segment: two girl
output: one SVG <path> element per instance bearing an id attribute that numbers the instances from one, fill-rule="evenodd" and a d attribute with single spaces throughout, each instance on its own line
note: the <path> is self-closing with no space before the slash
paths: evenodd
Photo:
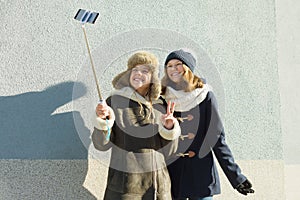
<path id="1" fill-rule="evenodd" d="M 115 90 L 104 104 L 100 104 L 96 107 L 95 124 L 92 140 L 96 149 L 103 151 L 112 148 L 112 152 L 104 200 L 123 200 L 146 200 L 154 199 L 169 200 L 173 199 L 208 200 L 214 195 L 220 193 L 220 183 L 213 156 L 214 154 L 232 186 L 244 195 L 254 192 L 249 181 L 241 172 L 239 166 L 235 163 L 231 152 L 225 141 L 225 135 L 221 120 L 218 113 L 216 100 L 214 94 L 202 79 L 193 74 L 196 64 L 196 60 L 192 54 L 183 50 L 177 50 L 170 53 L 165 60 L 165 74 L 162 80 L 162 91 L 158 75 L 158 62 L 156 57 L 148 52 L 137 52 L 128 59 L 127 70 L 116 76 L 112 82 Z M 160 97 L 161 91 L 164 99 Z"/>

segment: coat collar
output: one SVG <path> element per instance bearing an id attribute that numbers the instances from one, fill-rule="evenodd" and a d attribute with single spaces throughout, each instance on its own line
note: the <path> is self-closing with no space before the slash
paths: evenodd
<path id="1" fill-rule="evenodd" d="M 175 111 L 184 112 L 188 111 L 195 107 L 203 101 L 206 97 L 209 91 L 211 91 L 211 86 L 207 85 L 209 84 L 204 84 L 203 88 L 197 88 L 194 90 L 190 92 L 186 92 L 183 90 L 176 90 L 170 87 L 167 87 L 166 90 L 165 97 L 166 101 L 170 101 L 175 103 Z"/>

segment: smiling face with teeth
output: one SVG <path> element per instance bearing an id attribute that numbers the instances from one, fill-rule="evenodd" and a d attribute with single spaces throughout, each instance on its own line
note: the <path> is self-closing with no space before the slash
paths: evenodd
<path id="1" fill-rule="evenodd" d="M 178 83 L 182 81 L 184 70 L 182 61 L 181 61 L 177 59 L 173 59 L 169 61 L 166 66 L 166 70 L 167 74 L 171 81 L 175 82 L 173 83 Z"/>
<path id="2" fill-rule="evenodd" d="M 140 95 L 145 96 L 147 93 L 148 92 L 151 81 L 152 75 L 151 71 L 149 67 L 145 65 L 136 65 L 135 67 L 131 69 L 131 72 L 129 80 L 130 82 L 131 87 L 133 87 Z"/>

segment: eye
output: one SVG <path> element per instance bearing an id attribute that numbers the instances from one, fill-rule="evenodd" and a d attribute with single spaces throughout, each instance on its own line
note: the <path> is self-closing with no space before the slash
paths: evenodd
<path id="1" fill-rule="evenodd" d="M 143 75 L 144 74 L 148 74 L 149 72 L 149 70 L 142 70 Z"/>
<path id="2" fill-rule="evenodd" d="M 178 63 L 177 62 L 176 67 L 180 67 L 184 64 L 181 63 Z"/>

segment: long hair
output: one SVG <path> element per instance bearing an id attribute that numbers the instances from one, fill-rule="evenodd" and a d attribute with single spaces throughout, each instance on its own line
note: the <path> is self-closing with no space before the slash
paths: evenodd
<path id="1" fill-rule="evenodd" d="M 184 71 L 182 77 L 182 81 L 178 83 L 173 82 L 169 77 L 167 73 L 167 69 L 166 68 L 164 69 L 165 73 L 165 74 L 161 81 L 162 89 L 162 94 L 165 94 L 166 90 L 166 87 L 171 87 L 177 90 L 184 90 L 185 92 L 189 92 L 194 90 L 197 88 L 202 88 L 204 83 L 202 79 L 195 75 L 193 73 L 184 63 L 183 66 Z"/>

